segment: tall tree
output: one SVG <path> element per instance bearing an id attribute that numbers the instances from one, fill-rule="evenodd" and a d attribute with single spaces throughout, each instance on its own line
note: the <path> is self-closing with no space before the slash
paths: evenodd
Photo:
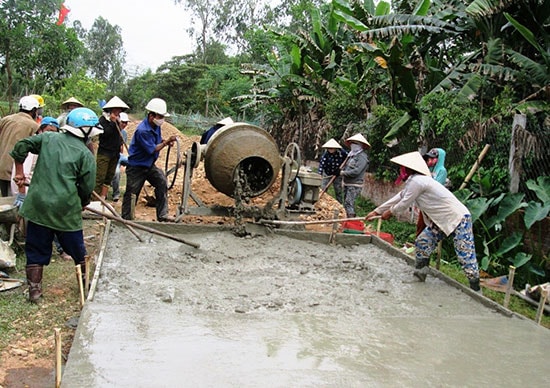
<path id="1" fill-rule="evenodd" d="M 5 0 L 0 3 L 0 72 L 5 75 L 5 84 L 2 89 L 6 91 L 7 98 L 11 103 L 14 93 L 14 86 L 17 82 L 17 93 L 42 92 L 50 90 L 57 86 L 59 81 L 68 75 L 74 68 L 70 65 L 81 53 L 82 47 L 76 36 L 74 30 L 56 24 L 59 1 L 55 0 Z"/>
<path id="2" fill-rule="evenodd" d="M 107 20 L 100 16 L 94 22 L 91 28 L 85 35 L 85 45 L 87 50 L 86 61 L 90 74 L 96 78 L 106 83 L 109 92 L 115 93 L 124 81 L 125 77 L 124 65 L 126 56 L 121 35 L 121 28 L 117 25 L 111 25 Z"/>
<path id="3" fill-rule="evenodd" d="M 200 28 L 199 36 L 197 41 L 202 50 L 201 51 L 203 55 L 202 62 L 206 64 L 206 47 L 210 37 L 213 27 L 213 22 L 216 4 L 211 4 L 211 1 L 207 0 L 174 0 L 175 4 L 183 3 L 184 8 L 192 12 L 195 18 L 198 18 L 200 23 L 199 30 Z M 195 29 L 191 27 L 187 29 L 190 36 L 195 36 Z M 192 24 L 196 23 L 194 17 L 192 20 Z"/>

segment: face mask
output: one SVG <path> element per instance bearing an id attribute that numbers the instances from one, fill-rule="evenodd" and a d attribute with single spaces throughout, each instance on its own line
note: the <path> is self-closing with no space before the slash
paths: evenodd
<path id="1" fill-rule="evenodd" d="M 163 124 L 165 120 L 163 119 L 154 119 L 153 121 L 155 125 L 159 126 L 159 127 L 163 125 L 161 124 Z"/>
<path id="2" fill-rule="evenodd" d="M 362 150 L 363 148 L 362 146 L 358 144 L 353 143 L 350 145 L 351 151 L 357 152 Z"/>

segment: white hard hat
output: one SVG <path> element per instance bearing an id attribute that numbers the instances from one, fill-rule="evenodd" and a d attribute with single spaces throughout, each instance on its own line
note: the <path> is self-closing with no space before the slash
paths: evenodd
<path id="1" fill-rule="evenodd" d="M 342 148 L 340 144 L 335 140 L 332 138 L 324 144 L 323 143 L 322 148 L 329 149 L 340 149 Z"/>
<path id="2" fill-rule="evenodd" d="M 109 109 L 115 108 L 119 108 L 123 110 L 124 111 L 129 109 L 129 106 L 117 96 L 114 96 L 104 105 L 102 109 L 105 111 Z"/>
<path id="3" fill-rule="evenodd" d="M 120 121 L 123 122 L 130 122 L 129 117 L 125 112 L 121 112 L 119 116 Z"/>
<path id="4" fill-rule="evenodd" d="M 351 142 L 357 142 L 362 144 L 363 146 L 363 148 L 370 147 L 370 144 L 362 134 L 358 133 L 359 134 L 356 134 L 347 139 L 346 138 L 345 144 L 349 147 Z"/>
<path id="5" fill-rule="evenodd" d="M 156 113 L 163 116 L 168 117 L 170 116 L 167 111 L 167 107 L 166 103 L 163 99 L 157 98 L 152 98 L 148 103 L 145 108 L 148 111 Z"/>
<path id="6" fill-rule="evenodd" d="M 403 154 L 390 159 L 390 161 L 402 166 L 409 168 L 422 174 L 427 176 L 431 176 L 430 170 L 422 156 L 419 151 L 414 151 L 409 153 Z"/>
<path id="7" fill-rule="evenodd" d="M 20 110 L 29 111 L 39 108 L 39 103 L 37 99 L 33 97 L 29 96 L 23 96 L 19 101 L 19 108 Z"/>

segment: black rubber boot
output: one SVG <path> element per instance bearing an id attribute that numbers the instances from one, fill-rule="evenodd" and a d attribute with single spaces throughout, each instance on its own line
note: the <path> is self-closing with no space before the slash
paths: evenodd
<path id="1" fill-rule="evenodd" d="M 479 292 L 481 291 L 480 282 L 479 278 L 474 278 L 476 279 L 469 279 L 470 287 L 473 291 Z"/>
<path id="2" fill-rule="evenodd" d="M 33 303 L 37 303 L 42 296 L 42 286 L 43 266 L 36 264 L 26 265 L 26 270 L 27 282 L 29 286 L 29 301 Z"/>

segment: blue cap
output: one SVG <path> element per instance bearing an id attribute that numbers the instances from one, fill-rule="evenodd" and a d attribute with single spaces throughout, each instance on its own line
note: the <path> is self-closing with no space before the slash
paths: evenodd
<path id="1" fill-rule="evenodd" d="M 43 118 L 42 119 L 40 125 L 40 126 L 51 125 L 59 129 L 59 124 L 57 120 L 57 119 L 48 116 Z"/>

